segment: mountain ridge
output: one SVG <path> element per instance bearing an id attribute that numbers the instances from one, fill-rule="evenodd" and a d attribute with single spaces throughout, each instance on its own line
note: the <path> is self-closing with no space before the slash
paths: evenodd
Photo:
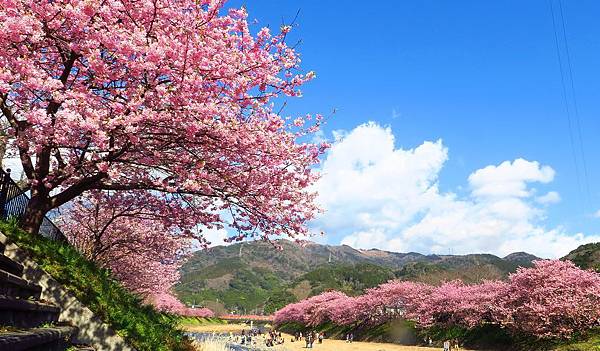
<path id="1" fill-rule="evenodd" d="M 253 241 L 214 247 L 208 250 L 196 252 L 181 269 L 181 280 L 174 290 L 185 303 L 206 306 L 220 312 L 270 312 L 288 303 L 332 289 L 340 290 L 350 295 L 359 294 L 364 290 L 391 279 L 402 279 L 433 283 L 457 279 L 470 283 L 488 279 L 503 279 L 520 266 L 530 266 L 536 256 L 523 252 L 516 252 L 503 257 L 487 254 L 447 255 L 431 254 L 427 255 L 415 252 L 402 253 L 377 249 L 356 249 L 346 245 L 326 245 L 313 242 L 298 243 L 283 238 L 273 243 L 262 241 Z"/>

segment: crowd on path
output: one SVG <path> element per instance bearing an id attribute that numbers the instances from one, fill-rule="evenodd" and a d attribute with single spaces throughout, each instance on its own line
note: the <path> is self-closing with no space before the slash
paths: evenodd
<path id="1" fill-rule="evenodd" d="M 443 343 L 443 349 L 444 351 L 459 350 L 460 348 L 459 342 L 458 339 L 452 339 L 450 340 L 445 340 Z M 429 339 L 429 343 L 431 344 L 431 339 Z"/>
<path id="2" fill-rule="evenodd" d="M 212 338 L 222 338 L 236 350 L 239 349 L 232 346 L 239 345 L 242 349 L 265 350 L 263 347 L 271 348 L 285 343 L 286 335 L 275 329 L 270 330 L 264 327 L 252 328 L 244 329 L 237 333 L 232 332 L 219 334 L 213 331 Z M 314 330 L 310 330 L 303 332 L 297 332 L 288 340 L 292 343 L 304 343 L 305 346 L 300 345 L 300 347 L 308 349 L 314 348 L 314 343 L 323 344 L 325 337 L 325 332 L 318 332 Z M 453 351 L 460 350 L 460 344 L 459 339 L 449 339 L 442 342 L 443 351 Z M 354 343 L 354 333 L 348 332 L 342 338 L 341 342 Z M 430 337 L 423 338 L 423 344 L 432 347 L 434 343 Z M 329 347 L 338 347 L 341 345 L 334 343 Z"/>
<path id="3" fill-rule="evenodd" d="M 276 330 L 271 330 L 267 332 L 263 332 L 260 328 L 253 328 L 249 330 L 243 330 L 238 334 L 234 335 L 231 331 L 229 334 L 229 342 L 245 346 L 261 346 L 272 347 L 278 345 L 284 344 L 284 339 L 281 332 Z"/>
<path id="4" fill-rule="evenodd" d="M 272 346 L 284 344 L 284 338 L 282 337 L 282 333 L 277 331 L 278 330 L 273 330 L 269 331 L 268 336 L 266 340 L 266 346 L 268 347 L 272 347 Z"/>
<path id="5" fill-rule="evenodd" d="M 271 347 L 284 344 L 285 340 L 281 332 L 274 329 L 264 333 L 261 329 L 254 328 L 249 330 L 243 330 L 238 334 L 234 335 L 231 331 L 229 334 L 229 342 L 230 342 L 244 346 L 259 346 L 263 345 L 267 347 Z M 319 344 L 322 344 L 326 334 L 323 332 L 309 331 L 304 333 L 300 332 L 295 333 L 290 340 L 290 342 L 305 342 L 305 348 L 313 348 L 315 341 Z M 349 342 L 353 341 L 353 335 L 349 333 Z"/>
<path id="6" fill-rule="evenodd" d="M 295 342 L 304 340 L 305 344 L 305 348 L 313 348 L 314 342 L 317 340 L 318 344 L 322 344 L 325 337 L 325 333 L 323 332 L 309 331 L 304 333 L 300 332 L 295 333 L 291 340 L 291 342 Z"/>

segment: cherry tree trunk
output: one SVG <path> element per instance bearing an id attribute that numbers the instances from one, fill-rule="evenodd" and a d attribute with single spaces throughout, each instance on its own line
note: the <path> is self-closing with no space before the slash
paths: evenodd
<path id="1" fill-rule="evenodd" d="M 43 202 L 36 198 L 32 198 L 29 202 L 25 212 L 23 216 L 20 221 L 20 227 L 24 230 L 33 234 L 38 234 L 41 225 L 45 216 L 47 209 Z"/>

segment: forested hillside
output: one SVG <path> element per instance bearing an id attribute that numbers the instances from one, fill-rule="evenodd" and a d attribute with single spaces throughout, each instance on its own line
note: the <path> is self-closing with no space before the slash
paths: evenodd
<path id="1" fill-rule="evenodd" d="M 366 289 L 395 278 L 432 283 L 456 279 L 460 279 L 466 282 L 476 282 L 486 279 L 502 279 L 519 266 L 529 266 L 536 257 L 525 253 L 515 253 L 502 258 L 490 254 L 452 255 L 424 255 L 416 253 L 398 253 L 379 250 L 357 250 L 348 246 L 333 246 L 310 243 L 302 245 L 286 240 L 281 240 L 276 243 L 281 246 L 281 251 L 270 243 L 261 241 L 215 247 L 207 251 L 199 251 L 183 266 L 181 283 L 176 286 L 176 290 L 181 299 L 189 304 L 204 305 L 218 312 L 257 313 L 271 313 L 288 303 L 332 289 L 342 291 L 350 295 L 360 294 Z"/>
<path id="2" fill-rule="evenodd" d="M 572 261 L 581 268 L 586 269 L 593 269 L 600 272 L 600 243 L 592 243 L 583 245 L 572 251 L 566 256 L 564 258 Z"/>

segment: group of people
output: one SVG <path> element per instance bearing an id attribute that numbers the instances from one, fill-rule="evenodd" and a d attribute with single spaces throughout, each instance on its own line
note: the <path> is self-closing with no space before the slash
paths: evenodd
<path id="1" fill-rule="evenodd" d="M 354 339 L 354 334 L 350 332 L 346 334 L 346 338 L 345 339 L 347 343 L 352 343 Z"/>
<path id="2" fill-rule="evenodd" d="M 284 339 L 281 332 L 276 330 L 271 330 L 265 334 L 259 329 L 251 329 L 248 331 L 242 330 L 241 334 L 233 338 L 232 332 L 230 335 L 229 340 L 242 345 L 257 345 L 261 337 L 263 338 L 266 346 L 268 347 L 272 347 L 276 345 L 280 345 L 284 343 Z M 313 330 L 304 333 L 300 332 L 296 332 L 291 338 L 291 342 L 305 341 L 306 345 L 305 348 L 312 348 L 315 341 L 319 344 L 322 344 L 325 337 L 325 332 L 317 332 Z M 443 351 L 460 350 L 459 340 L 457 338 L 443 341 Z M 354 334 L 350 332 L 345 335 L 345 339 L 347 343 L 352 343 L 354 340 Z M 425 343 L 431 346 L 433 342 L 431 338 L 424 338 Z"/>
<path id="3" fill-rule="evenodd" d="M 460 347 L 458 339 L 450 339 L 452 340 L 448 340 L 444 341 L 443 345 L 443 349 L 444 351 L 459 350 L 459 346 Z"/>
<path id="4" fill-rule="evenodd" d="M 267 333 L 263 333 L 263 331 L 259 328 L 253 328 L 247 331 L 243 329 L 240 334 L 234 336 L 230 331 L 229 336 L 229 341 L 242 345 L 252 346 L 256 346 L 264 343 L 268 347 L 272 347 L 276 345 L 284 344 L 284 339 L 281 332 L 276 330 L 271 330 Z"/>
<path id="5" fill-rule="evenodd" d="M 305 348 L 313 348 L 313 345 L 316 340 L 319 344 L 322 344 L 325 337 L 325 333 L 323 332 L 309 331 L 305 333 L 299 332 L 295 333 L 291 340 L 292 342 L 304 340 L 306 344 Z"/>
<path id="6" fill-rule="evenodd" d="M 265 343 L 267 347 L 271 347 L 277 345 L 283 344 L 284 342 L 284 338 L 282 337 L 282 333 L 277 331 L 278 330 L 271 330 L 269 332 Z"/>
<path id="7" fill-rule="evenodd" d="M 240 344 L 243 345 L 252 345 L 252 344 L 256 345 L 258 336 L 262 335 L 262 332 L 258 329 L 250 329 L 249 331 L 243 330 L 242 330 L 240 335 L 235 337 L 235 342 Z M 231 334 L 230 337 L 231 339 Z"/>

